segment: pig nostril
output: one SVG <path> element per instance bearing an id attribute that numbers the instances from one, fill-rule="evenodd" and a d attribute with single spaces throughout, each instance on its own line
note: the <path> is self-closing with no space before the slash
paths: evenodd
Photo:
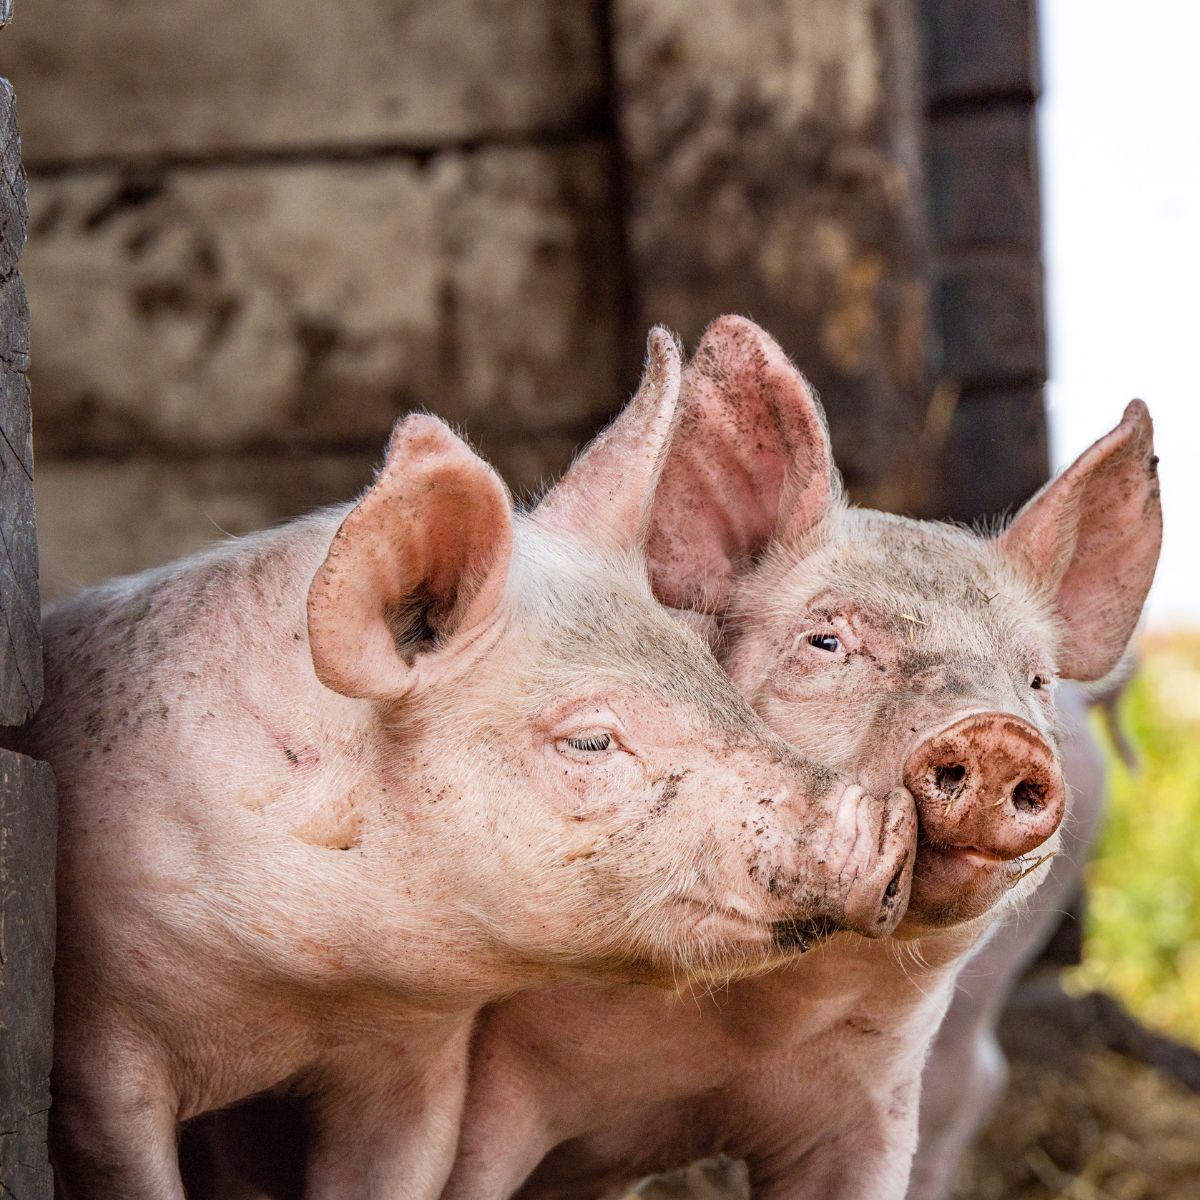
<path id="1" fill-rule="evenodd" d="M 1041 811 L 1044 806 L 1043 788 L 1027 780 L 1021 780 L 1014 789 L 1012 797 L 1015 808 L 1020 812 L 1037 813 Z"/>
<path id="2" fill-rule="evenodd" d="M 905 864 L 903 861 L 889 882 L 885 891 L 885 899 L 890 900 L 894 899 L 898 891 Z"/>
<path id="3" fill-rule="evenodd" d="M 937 790 L 946 795 L 953 795 L 959 790 L 966 775 L 966 768 L 960 764 L 948 766 L 938 766 L 934 772 L 934 780 Z"/>

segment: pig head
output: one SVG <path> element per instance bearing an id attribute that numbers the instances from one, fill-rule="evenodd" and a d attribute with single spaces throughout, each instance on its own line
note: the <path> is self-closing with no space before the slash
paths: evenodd
<path id="1" fill-rule="evenodd" d="M 749 321 L 725 317 L 709 329 L 686 373 L 683 430 L 657 493 L 650 552 L 656 589 L 666 602 L 698 617 L 743 695 L 792 744 L 811 754 L 818 750 L 869 787 L 900 778 L 917 800 L 921 843 L 906 929 L 951 925 L 982 915 L 1003 898 L 1026 893 L 1053 848 L 1065 807 L 1054 696 L 1060 679 L 1095 680 L 1115 666 L 1131 636 L 1153 576 L 1162 533 L 1151 423 L 1144 403 L 1133 401 L 1118 426 L 1027 504 L 998 536 L 849 507 L 841 494 L 822 415 L 809 387 L 773 341 Z"/>

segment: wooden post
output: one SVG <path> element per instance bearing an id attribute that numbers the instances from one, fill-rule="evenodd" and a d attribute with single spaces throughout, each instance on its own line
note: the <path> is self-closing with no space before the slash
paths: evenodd
<path id="1" fill-rule="evenodd" d="M 1043 387 L 1047 372 L 1043 303 L 1040 202 L 1036 145 L 1036 106 L 1039 93 L 1036 0 L 920 0 L 925 50 L 930 240 L 933 255 L 932 366 L 940 412 L 929 453 L 928 477 L 934 482 L 922 514 L 968 521 L 1016 508 L 1046 480 L 1049 466 Z"/>
<path id="2" fill-rule="evenodd" d="M 56 820 L 52 774 L 48 766 L 11 751 L 0 749 L 0 1192 L 12 1200 L 50 1200 L 53 1189 L 46 1149 L 52 1021 L 52 970 L 54 939 L 54 855 Z M 25 239 L 27 205 L 14 98 L 9 81 L 0 78 L 0 339 L 0 566 L 0 726 L 19 726 L 30 718 L 41 700 L 42 682 L 30 412 L 28 379 L 28 310 L 17 264 Z M 11 18 L 11 0 L 0 0 L 0 27 Z"/>
<path id="3" fill-rule="evenodd" d="M 744 313 L 759 321 L 792 355 L 826 401 L 836 459 L 854 499 L 877 507 L 911 511 L 921 497 L 919 429 L 925 402 L 926 296 L 921 232 L 918 79 L 912 0 L 825 0 L 810 4 L 734 4 L 726 0 L 614 0 L 612 36 L 628 230 L 638 327 L 664 321 L 693 346 L 705 324 L 722 312 Z"/>

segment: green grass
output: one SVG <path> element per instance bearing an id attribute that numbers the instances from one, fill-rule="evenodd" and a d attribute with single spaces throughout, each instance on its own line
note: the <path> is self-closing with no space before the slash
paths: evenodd
<path id="1" fill-rule="evenodd" d="M 1143 648 L 1142 665 L 1122 704 L 1123 720 L 1141 756 L 1141 771 L 1132 774 L 1113 756 L 1109 815 L 1095 857 L 1088 870 L 1089 899 L 1083 964 L 1074 974 L 1073 985 L 1112 991 L 1146 1024 L 1200 1046 L 1200 635 L 1176 635 L 1148 640 Z"/>

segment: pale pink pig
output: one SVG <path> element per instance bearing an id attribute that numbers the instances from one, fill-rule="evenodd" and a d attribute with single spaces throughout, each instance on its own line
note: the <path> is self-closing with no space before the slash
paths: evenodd
<path id="1" fill-rule="evenodd" d="M 998 536 L 847 507 L 841 496 L 819 407 L 776 343 L 748 321 L 727 317 L 710 327 L 685 375 L 683 420 L 658 492 L 651 536 L 652 573 L 658 593 L 707 633 L 742 694 L 794 747 L 835 763 L 875 790 L 902 778 L 918 802 L 920 829 L 910 908 L 894 939 L 873 942 L 845 933 L 773 973 L 680 1001 L 641 987 L 563 987 L 531 992 L 485 1010 L 477 1029 L 460 1152 L 446 1200 L 500 1200 L 515 1193 L 541 1200 L 621 1195 L 637 1177 L 719 1152 L 748 1160 L 756 1200 L 899 1200 L 905 1193 L 916 1137 L 921 1071 L 964 960 L 1001 918 L 1027 906 L 1055 851 L 1066 799 L 1062 768 L 1067 723 L 1055 697 L 1061 679 L 1097 679 L 1116 664 L 1135 626 L 1156 565 L 1162 525 L 1150 419 L 1140 401 L 1129 405 L 1120 424 L 1028 503 Z"/>
<path id="2" fill-rule="evenodd" d="M 180 1200 L 177 1122 L 272 1087 L 308 1097 L 314 1122 L 306 1193 L 310 1200 L 436 1196 L 449 1168 L 459 1125 L 471 1015 L 481 1004 L 523 986 L 562 978 L 711 983 L 763 966 L 814 928 L 847 926 L 877 937 L 890 931 L 906 902 L 915 818 L 906 792 L 884 802 L 790 749 L 742 703 L 704 645 L 651 598 L 643 548 L 653 490 L 672 431 L 680 368 L 674 341 L 656 331 L 640 395 L 529 518 L 516 516 L 500 479 L 437 419 L 416 415 L 398 423 L 377 479 L 355 505 L 331 510 L 157 571 L 92 589 L 53 607 L 46 617 L 46 702 L 23 747 L 54 764 L 60 793 L 58 1004 L 51 1136 L 61 1189 L 74 1200 Z"/>

